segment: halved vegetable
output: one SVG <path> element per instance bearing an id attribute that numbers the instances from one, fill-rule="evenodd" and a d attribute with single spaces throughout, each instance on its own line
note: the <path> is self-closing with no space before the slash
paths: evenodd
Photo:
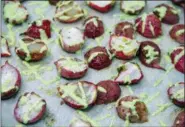
<path id="1" fill-rule="evenodd" d="M 64 28 L 60 31 L 61 39 L 60 37 L 60 42 L 62 47 L 65 51 L 70 53 L 74 53 L 80 50 L 83 46 L 85 42 L 83 33 L 82 32 L 80 29 L 73 27 L 69 27 L 71 28 Z"/>
<path id="2" fill-rule="evenodd" d="M 59 74 L 63 77 L 67 79 L 75 79 L 82 78 L 86 73 L 88 69 L 88 63 L 87 65 L 86 61 L 83 61 L 79 59 L 70 57 L 65 57 L 63 58 L 62 58 L 55 62 L 56 67 Z"/>
<path id="3" fill-rule="evenodd" d="M 142 80 L 144 76 L 143 77 L 143 73 L 141 69 L 138 64 L 130 62 L 127 62 L 122 64 L 117 68 L 118 72 L 118 76 L 113 80 L 116 82 L 120 84 L 126 85 L 135 84 Z"/>
<path id="4" fill-rule="evenodd" d="M 54 18 L 61 22 L 68 23 L 76 22 L 78 20 L 85 16 L 85 12 L 84 11 L 76 2 L 72 1 L 62 1 L 58 2 L 56 6 L 56 10 Z"/>
<path id="5" fill-rule="evenodd" d="M 171 99 L 174 104 L 180 107 L 184 107 L 185 103 L 184 96 L 184 86 L 185 88 L 184 82 L 179 82 L 181 83 L 177 83 L 170 87 L 170 89 L 169 87 L 167 92 L 170 99 Z"/>
<path id="6" fill-rule="evenodd" d="M 48 0 L 51 5 L 55 5 L 61 0 Z"/>
<path id="7" fill-rule="evenodd" d="M 171 38 L 179 43 L 184 45 L 185 43 L 185 28 L 184 24 L 176 24 L 178 25 L 174 25 L 170 31 L 169 33 Z"/>
<path id="8" fill-rule="evenodd" d="M 173 3 L 185 9 L 185 4 L 184 0 L 171 0 Z"/>
<path id="9" fill-rule="evenodd" d="M 136 40 L 127 38 L 128 37 L 121 36 L 111 35 L 109 42 L 109 46 L 111 53 L 115 55 L 116 58 L 124 60 L 129 60 L 135 57 L 139 48 L 139 45 Z"/>
<path id="10" fill-rule="evenodd" d="M 180 112 L 176 117 L 174 121 L 173 127 L 184 127 L 185 125 L 185 111 L 184 110 Z"/>
<path id="11" fill-rule="evenodd" d="M 142 41 L 140 46 L 139 53 L 139 58 L 142 64 L 143 64 L 148 67 L 160 69 L 165 71 L 165 69 L 159 65 L 160 61 L 161 53 L 160 49 L 158 45 L 151 41 L 144 41 L 143 43 Z"/>
<path id="12" fill-rule="evenodd" d="M 66 104 L 73 108 L 78 109 L 85 109 L 91 106 L 95 103 L 97 96 L 97 91 L 96 87 L 93 83 L 85 81 L 82 81 L 78 82 L 68 83 L 65 85 L 61 85 L 61 86 L 57 88 L 60 95 Z"/>
<path id="13" fill-rule="evenodd" d="M 1 57 L 7 57 L 11 56 L 11 53 L 9 48 L 7 39 L 2 36 L 1 37 Z"/>
<path id="14" fill-rule="evenodd" d="M 89 122 L 79 119 L 77 119 L 73 121 L 69 126 L 70 127 L 92 127 L 92 126 Z"/>
<path id="15" fill-rule="evenodd" d="M 3 14 L 5 21 L 11 24 L 18 25 L 23 23 L 24 22 L 28 19 L 28 12 L 26 8 L 17 0 L 12 0 L 7 2 L 6 0 L 3 10 Z"/>
<path id="16" fill-rule="evenodd" d="M 87 4 L 92 8 L 100 12 L 104 13 L 110 11 L 114 5 L 116 1 L 115 0 L 112 0 L 108 1 L 87 1 Z"/>
<path id="17" fill-rule="evenodd" d="M 46 55 L 48 49 L 47 46 L 44 41 L 38 39 L 28 38 L 27 37 L 23 38 L 23 39 L 18 42 L 20 42 L 19 47 L 16 47 L 15 49 L 16 53 L 22 60 L 29 61 L 38 61 L 44 58 Z"/>
<path id="18" fill-rule="evenodd" d="M 21 76 L 19 70 L 18 70 L 13 66 L 8 63 L 8 62 L 7 60 L 3 66 L 1 66 L 1 99 L 7 99 L 11 97 L 17 93 L 21 86 Z"/>
<path id="19" fill-rule="evenodd" d="M 40 120 L 43 116 L 46 110 L 46 101 L 43 99 L 37 94 L 33 92 L 28 93 L 28 92 L 20 96 L 14 109 L 14 116 L 18 122 L 25 124 L 31 124 L 36 122 Z"/>

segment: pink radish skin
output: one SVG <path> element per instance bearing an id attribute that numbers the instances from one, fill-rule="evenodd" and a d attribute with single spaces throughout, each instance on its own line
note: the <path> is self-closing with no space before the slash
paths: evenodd
<path id="1" fill-rule="evenodd" d="M 71 127 L 92 127 L 92 126 L 89 122 L 79 119 L 74 121 L 68 126 Z"/>
<path id="2" fill-rule="evenodd" d="M 6 44 L 1 44 L 2 47 L 1 48 L 1 57 L 10 57 L 11 55 L 8 43 L 7 39 L 6 39 L 2 36 L 1 37 L 1 43 L 4 42 L 2 40 L 5 39 L 5 43 Z"/>
<path id="3" fill-rule="evenodd" d="M 17 93 L 21 86 L 21 76 L 19 70 L 17 69 L 13 66 L 8 63 L 8 62 L 7 60 L 3 66 L 1 66 L 1 71 L 2 77 L 0 78 L 3 78 L 3 75 L 6 74 L 6 75 L 10 73 L 12 74 L 16 74 L 17 75 L 13 75 L 15 76 L 10 78 L 15 78 L 16 76 L 16 79 L 14 83 L 13 84 L 15 87 L 11 89 L 9 89 L 9 90 L 5 92 L 1 92 L 1 98 L 2 100 L 7 99 L 8 99 L 13 96 Z M 10 71 L 9 73 L 10 70 L 7 69 L 11 69 L 11 73 Z M 3 82 L 3 79 L 2 80 Z"/>
<path id="4" fill-rule="evenodd" d="M 172 127 L 184 127 L 185 125 L 185 111 L 181 111 L 177 116 L 175 119 L 174 123 Z"/>
<path id="5" fill-rule="evenodd" d="M 33 92 L 30 93 L 26 92 L 27 93 L 23 93 L 25 94 L 21 96 L 20 97 L 18 100 L 16 105 L 14 109 L 14 116 L 18 122 L 28 125 L 26 124 L 32 124 L 40 120 L 43 116 L 46 110 L 46 101 L 39 96 L 39 95 Z M 25 123 L 21 117 L 24 117 L 19 115 L 21 114 L 18 113 L 19 109 L 20 110 L 19 104 L 20 100 L 23 96 L 27 96 L 28 94 L 32 94 L 29 96 L 33 96 L 33 95 L 37 96 L 37 97 L 42 99 L 41 101 L 45 104 L 42 106 L 40 111 L 38 111 L 38 113 L 34 118 L 27 120 L 29 121 Z M 28 104 L 29 99 L 27 102 Z"/>
<path id="6" fill-rule="evenodd" d="M 174 97 L 173 96 L 178 92 L 176 91 L 184 89 L 184 82 L 180 82 L 180 83 L 174 85 L 167 89 L 169 90 L 167 92 L 170 99 L 171 99 L 174 104 L 180 107 L 184 107 L 185 105 L 185 103 L 184 98 L 179 99 Z"/>
<path id="7" fill-rule="evenodd" d="M 90 89 L 93 91 L 89 93 L 91 94 L 91 100 L 88 100 L 88 105 L 86 108 L 85 106 L 80 104 L 74 100 L 70 97 L 68 96 L 63 98 L 64 102 L 69 106 L 75 109 L 86 109 L 94 105 L 97 97 L 97 90 L 95 84 L 94 84 L 90 82 L 85 81 L 81 81 L 79 82 L 83 85 L 81 86 L 85 86 L 82 88 L 87 87 L 91 87 L 87 89 L 89 90 Z M 60 95 L 62 96 L 63 94 L 59 86 L 58 88 L 57 88 Z M 69 83 L 65 85 L 77 85 L 78 85 L 78 82 L 74 83 L 70 83 L 70 84 Z M 86 94 L 87 91 L 84 90 Z"/>
<path id="8" fill-rule="evenodd" d="M 161 67 L 159 64 L 161 55 L 161 51 L 158 45 L 153 42 L 149 41 L 144 41 L 143 43 L 142 41 L 140 46 L 139 53 L 139 58 L 142 63 L 143 64 L 148 67 L 153 68 L 155 68 L 160 69 L 165 71 L 165 68 Z M 147 46 L 153 47 L 155 52 L 158 52 L 158 55 L 156 55 L 156 58 L 149 63 L 145 62 L 147 61 L 147 56 L 146 58 L 147 51 L 143 49 Z"/>
<path id="9" fill-rule="evenodd" d="M 69 69 L 64 66 L 60 65 L 60 61 L 61 62 L 66 60 L 66 58 L 62 58 L 60 59 L 53 64 L 55 64 L 59 74 L 62 76 L 60 77 L 63 77 L 67 79 L 75 79 L 82 78 L 86 74 L 88 69 L 88 65 L 84 60 L 84 63 L 82 64 L 84 65 L 84 69 L 82 71 L 72 72 L 75 70 L 71 70 Z M 79 59 L 75 58 L 70 58 L 72 61 L 77 63 L 79 62 L 83 62 Z M 77 66 L 80 67 L 82 66 L 82 65 Z"/>
<path id="10" fill-rule="evenodd" d="M 143 73 L 141 69 L 138 64 L 130 62 L 129 62 L 122 64 L 123 66 L 123 68 L 121 67 L 122 68 L 118 68 L 118 76 L 113 80 L 116 82 L 120 84 L 121 85 L 123 85 L 130 84 L 128 85 L 132 84 L 136 84 L 142 80 L 144 76 L 143 77 Z M 124 82 L 124 77 L 127 76 L 128 74 L 130 78 L 131 76 L 132 78 L 130 79 L 130 83 L 126 82 Z M 132 76 L 136 74 L 138 73 L 138 76 L 136 77 L 132 77 Z M 126 67 L 124 68 L 124 65 Z M 123 70 L 125 69 L 126 69 L 127 70 Z"/>

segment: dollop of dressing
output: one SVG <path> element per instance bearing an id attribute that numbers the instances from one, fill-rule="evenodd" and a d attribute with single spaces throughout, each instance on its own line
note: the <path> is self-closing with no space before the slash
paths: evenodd
<path id="1" fill-rule="evenodd" d="M 121 7 L 122 5 L 122 10 L 123 8 L 125 12 L 133 12 L 133 13 L 137 10 L 139 10 L 145 6 L 145 1 L 126 1 L 122 2 L 122 3 Z"/>
<path id="2" fill-rule="evenodd" d="M 154 51 L 156 50 L 151 46 L 148 45 L 144 47 L 145 48 L 143 49 L 147 51 L 146 55 L 147 59 L 146 62 L 149 64 L 158 57 L 156 56 L 160 54 L 159 53 L 158 51 Z"/>

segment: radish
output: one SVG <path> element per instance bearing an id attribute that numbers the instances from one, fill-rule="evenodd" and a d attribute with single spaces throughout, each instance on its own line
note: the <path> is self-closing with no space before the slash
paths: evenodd
<path id="1" fill-rule="evenodd" d="M 55 5 L 61 0 L 48 0 L 51 5 Z"/>
<path id="2" fill-rule="evenodd" d="M 91 106 L 95 103 L 97 96 L 97 91 L 96 87 L 93 83 L 85 81 L 82 81 L 78 82 L 68 83 L 65 85 L 60 85 L 62 86 L 58 87 L 58 91 L 60 95 L 66 104 L 75 109 L 85 109 Z"/>
<path id="3" fill-rule="evenodd" d="M 184 45 L 185 41 L 185 28 L 184 24 L 176 24 L 178 25 L 174 25 L 170 31 L 169 34 L 172 39 L 179 43 Z"/>
<path id="4" fill-rule="evenodd" d="M 139 48 L 139 45 L 136 40 L 127 38 L 128 37 L 121 36 L 111 35 L 109 42 L 109 46 L 111 53 L 115 55 L 116 58 L 124 60 L 129 60 L 135 57 L 137 52 Z"/>
<path id="5" fill-rule="evenodd" d="M 185 5 L 184 0 L 171 0 L 173 3 L 185 9 Z"/>
<path id="6" fill-rule="evenodd" d="M 179 82 L 181 83 L 177 83 L 170 87 L 169 87 L 167 92 L 169 97 L 175 105 L 179 106 L 180 107 L 184 107 L 185 103 L 184 98 L 184 85 L 185 87 L 184 82 Z"/>
<path id="7" fill-rule="evenodd" d="M 37 94 L 33 92 L 28 93 L 28 92 L 20 96 L 14 109 L 14 116 L 18 122 L 25 124 L 31 124 L 36 122 L 40 120 L 43 116 L 46 110 L 46 101 L 43 99 Z"/>
<path id="8" fill-rule="evenodd" d="M 6 22 L 14 25 L 18 25 L 23 23 L 24 22 L 28 19 L 28 12 L 26 8 L 18 1 L 17 0 L 13 0 L 11 1 L 6 1 L 6 2 L 3 9 L 3 16 Z"/>
<path id="9" fill-rule="evenodd" d="M 109 1 L 87 1 L 88 6 L 100 12 L 105 13 L 111 10 L 113 7 L 116 1 L 115 0 L 111 0 Z"/>
<path id="10" fill-rule="evenodd" d="M 86 62 L 76 58 L 69 57 L 65 57 L 63 58 L 62 58 L 55 62 L 56 67 L 59 74 L 63 77 L 67 79 L 75 79 L 82 78 L 86 73 L 88 69 L 88 64 Z"/>
<path id="11" fill-rule="evenodd" d="M 70 127 L 92 127 L 92 126 L 89 122 L 79 119 L 77 119 L 73 121 L 69 126 Z"/>
<path id="12" fill-rule="evenodd" d="M 1 57 L 7 57 L 11 56 L 10 49 L 9 48 L 7 39 L 5 39 L 2 35 L 1 38 Z"/>
<path id="13" fill-rule="evenodd" d="M 80 50 L 83 46 L 85 42 L 83 33 L 82 33 L 80 29 L 73 27 L 69 27 L 71 28 L 63 28 L 60 33 L 61 36 L 60 41 L 62 47 L 65 51 L 70 53 L 74 53 Z"/>
<path id="14" fill-rule="evenodd" d="M 57 3 L 56 8 L 54 19 L 56 19 L 61 22 L 68 23 L 72 23 L 77 21 L 83 17 L 85 16 L 85 12 L 84 11 L 76 2 L 72 1 L 61 1 Z"/>
<path id="15" fill-rule="evenodd" d="M 185 111 L 184 110 L 180 112 L 176 117 L 174 122 L 173 127 L 184 127 L 185 123 Z"/>
<path id="16" fill-rule="evenodd" d="M 160 69 L 165 71 L 165 69 L 159 65 L 161 54 L 161 53 L 160 49 L 158 45 L 151 41 L 143 41 L 145 42 L 141 42 L 141 43 L 139 51 L 139 58 L 142 64 L 143 64 L 148 67 Z"/>
<path id="17" fill-rule="evenodd" d="M 142 80 L 144 76 L 143 77 L 143 73 L 140 68 L 138 64 L 130 62 L 126 62 L 126 63 L 120 65 L 118 69 L 117 67 L 118 72 L 118 76 L 114 79 L 114 81 L 120 84 L 128 85 L 133 84 L 135 84 Z"/>
<path id="18" fill-rule="evenodd" d="M 11 97 L 17 93 L 21 86 L 21 76 L 19 70 L 18 70 L 13 66 L 8 63 L 8 62 L 7 60 L 3 66 L 1 66 L 1 99 L 7 99 Z"/>

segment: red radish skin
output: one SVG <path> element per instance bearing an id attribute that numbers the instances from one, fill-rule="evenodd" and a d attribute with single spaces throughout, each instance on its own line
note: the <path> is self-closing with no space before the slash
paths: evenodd
<path id="1" fill-rule="evenodd" d="M 85 58 L 88 62 L 89 67 L 94 68 L 92 69 L 100 70 L 105 68 L 109 66 L 112 62 L 108 53 L 105 47 L 102 47 L 98 46 L 96 47 L 95 47 L 91 49 L 86 53 L 85 54 Z M 93 57 L 93 56 L 95 53 L 96 55 Z"/>
<path id="2" fill-rule="evenodd" d="M 153 9 L 155 10 L 153 11 L 156 16 L 160 18 L 162 22 L 168 24 L 172 25 L 178 23 L 179 21 L 179 17 L 178 13 L 176 9 L 166 4 L 161 4 L 157 6 Z M 161 14 L 165 13 L 159 9 L 161 8 L 166 8 L 165 14 L 162 18 L 161 15 Z"/>
<path id="3" fill-rule="evenodd" d="M 10 57 L 11 55 L 11 54 L 8 43 L 7 39 L 2 36 L 1 37 L 1 57 Z"/>
<path id="4" fill-rule="evenodd" d="M 185 32 L 183 32 L 178 35 L 178 32 L 184 30 L 185 28 L 184 24 L 176 24 L 178 25 L 174 25 L 170 31 L 169 34 L 172 39 L 179 43 L 184 45 L 185 41 Z"/>
<path id="5" fill-rule="evenodd" d="M 91 6 L 91 8 L 103 13 L 107 13 L 108 12 L 112 9 L 115 4 L 115 0 L 112 0 L 104 6 L 103 7 L 97 4 L 100 4 L 102 2 L 108 2 L 106 1 L 88 1 L 87 3 L 90 8 Z M 94 3 L 95 2 L 97 3 Z"/>
<path id="6" fill-rule="evenodd" d="M 71 127 L 92 127 L 92 126 L 89 122 L 79 119 L 78 119 L 74 121 L 68 126 Z"/>
<path id="7" fill-rule="evenodd" d="M 18 100 L 14 109 L 14 116 L 18 122 L 22 123 L 28 125 L 26 124 L 31 124 L 35 123 L 41 119 L 46 111 L 46 101 L 43 99 L 37 94 L 33 92 L 30 93 L 26 92 L 27 93 L 23 93 L 25 94 L 21 96 L 20 97 Z M 30 94 L 30 96 L 36 96 L 41 99 L 41 100 L 43 104 L 41 108 L 35 116 L 36 117 L 34 117 L 30 119 L 27 119 L 29 120 L 25 122 L 22 117 L 24 116 L 19 116 L 21 115 L 17 112 L 19 111 L 21 107 L 19 106 L 20 104 L 19 105 L 20 101 L 20 100 L 23 96 L 25 97 Z M 26 103 L 27 103 L 30 101 L 28 100 Z M 33 108 L 31 111 L 33 112 Z M 34 105 L 33 103 L 32 105 Z"/>
<path id="8" fill-rule="evenodd" d="M 84 23 L 84 29 L 85 27 L 84 31 L 84 35 L 89 38 L 93 38 L 93 39 L 102 35 L 103 35 L 104 31 L 104 27 L 103 23 L 98 17 L 94 16 L 87 18 Z M 96 22 L 98 23 L 96 24 L 94 24 L 95 21 Z M 92 21 L 94 20 L 94 22 Z"/>
<path id="9" fill-rule="evenodd" d="M 1 90 L 1 99 L 3 100 L 8 99 L 16 94 L 19 90 L 21 86 L 21 76 L 19 70 L 17 69 L 13 66 L 8 63 L 8 62 L 7 60 L 3 66 L 1 66 L 1 71 L 2 85 L 4 85 L 3 79 L 4 75 L 7 75 L 11 73 L 12 74 L 17 74 L 13 76 L 15 77 L 10 77 L 13 78 L 17 77 L 16 78 L 16 79 L 14 83 L 12 84 L 16 87 L 9 89 L 8 91 L 2 92 Z M 11 82 L 14 80 L 12 78 Z M 7 78 L 7 77 L 8 76 L 4 77 Z"/>
<path id="10" fill-rule="evenodd" d="M 162 35 L 161 21 L 160 21 L 158 17 L 153 14 L 143 14 L 143 15 L 135 20 L 135 24 L 136 30 L 139 34 L 147 38 L 156 38 L 160 36 L 161 35 Z"/>
<path id="11" fill-rule="evenodd" d="M 181 111 L 177 116 L 174 122 L 173 127 L 184 127 L 185 125 L 185 111 Z"/>
<path id="12" fill-rule="evenodd" d="M 102 81 L 97 84 L 98 94 L 96 102 L 96 104 L 100 105 L 98 104 L 107 104 L 115 101 L 119 98 L 121 94 L 121 90 L 118 83 L 115 82 L 110 80 L 104 80 L 106 81 Z M 104 88 L 102 89 L 106 91 L 102 91 L 101 92 L 101 88 Z M 100 87 L 100 91 L 99 89 Z"/>
<path id="13" fill-rule="evenodd" d="M 183 90 L 184 92 L 184 82 L 179 82 L 181 83 L 178 83 L 170 87 L 169 87 L 167 92 L 169 97 L 175 105 L 179 106 L 180 107 L 184 107 L 185 105 L 185 103 L 184 98 L 177 98 L 179 97 L 177 96 L 182 96 L 180 94 L 183 94 L 184 96 L 184 93 L 177 93 L 179 90 Z M 174 97 L 175 95 L 178 97 Z M 179 94 L 178 95 L 177 95 L 175 94 Z"/>
<path id="14" fill-rule="evenodd" d="M 113 80 L 121 85 L 125 85 L 130 84 L 128 85 L 135 84 L 136 84 L 142 80 L 144 76 L 142 71 L 139 65 L 135 63 L 129 62 L 123 64 L 119 67 L 121 68 L 117 68 L 118 72 L 118 76 Z M 126 81 L 128 82 L 125 82 L 124 77 L 127 77 L 125 76 L 130 76 L 129 77 L 130 82 Z M 140 75 L 136 76 L 135 74 L 136 74 L 138 73 Z M 134 68 L 135 68 L 135 70 L 131 69 Z M 137 77 L 131 77 L 134 76 L 134 75 Z M 123 78 L 122 75 L 123 75 L 124 75 Z M 121 76 L 121 80 L 120 79 Z"/>
<path id="15" fill-rule="evenodd" d="M 78 79 L 84 77 L 87 72 L 88 68 L 88 64 L 86 62 L 76 58 L 69 58 L 71 62 L 73 62 L 77 63 L 75 66 L 74 65 L 74 69 L 72 69 L 72 65 L 71 64 L 69 68 L 64 66 L 60 64 L 60 62 L 62 63 L 63 61 L 67 61 L 68 58 L 62 58 L 60 59 L 54 63 L 56 66 L 57 70 L 61 77 L 63 77 L 67 79 Z M 75 71 L 74 73 L 75 68 L 81 67 L 83 66 L 79 64 L 78 63 L 81 63 L 82 63 L 84 68 L 82 70 L 78 71 Z M 69 61 L 68 63 L 70 64 Z"/>
<path id="16" fill-rule="evenodd" d="M 79 81 L 81 82 L 72 83 L 68 83 L 65 85 L 76 86 L 80 83 L 81 83 L 83 88 L 87 87 L 85 88 L 87 89 L 84 89 L 84 92 L 87 94 L 87 92 L 91 94 L 91 96 L 90 94 L 91 98 L 90 100 L 86 100 L 88 101 L 87 106 L 87 107 L 81 104 L 80 104 L 73 99 L 69 96 L 64 97 L 63 99 L 66 104 L 71 107 L 75 109 L 86 109 L 94 105 L 96 101 L 97 96 L 97 92 L 96 85 L 90 82 L 84 81 Z M 61 96 L 66 93 L 60 90 L 62 89 L 59 87 L 57 88 L 60 96 Z M 92 90 L 91 92 L 85 91 L 86 90 L 88 89 L 88 90 Z M 75 91 L 70 91 L 70 93 L 72 93 Z"/>
<path id="17" fill-rule="evenodd" d="M 143 43 L 142 41 L 140 46 L 139 53 L 139 58 L 142 64 L 143 64 L 148 67 L 153 68 L 155 68 L 160 69 L 165 71 L 165 68 L 164 68 L 159 65 L 161 56 L 161 51 L 158 45 L 153 42 L 149 41 L 144 41 Z M 144 49 L 146 47 L 149 46 L 153 48 L 155 52 L 158 52 L 158 54 L 156 54 L 154 59 L 149 63 L 147 63 L 147 55 L 148 51 Z"/>

